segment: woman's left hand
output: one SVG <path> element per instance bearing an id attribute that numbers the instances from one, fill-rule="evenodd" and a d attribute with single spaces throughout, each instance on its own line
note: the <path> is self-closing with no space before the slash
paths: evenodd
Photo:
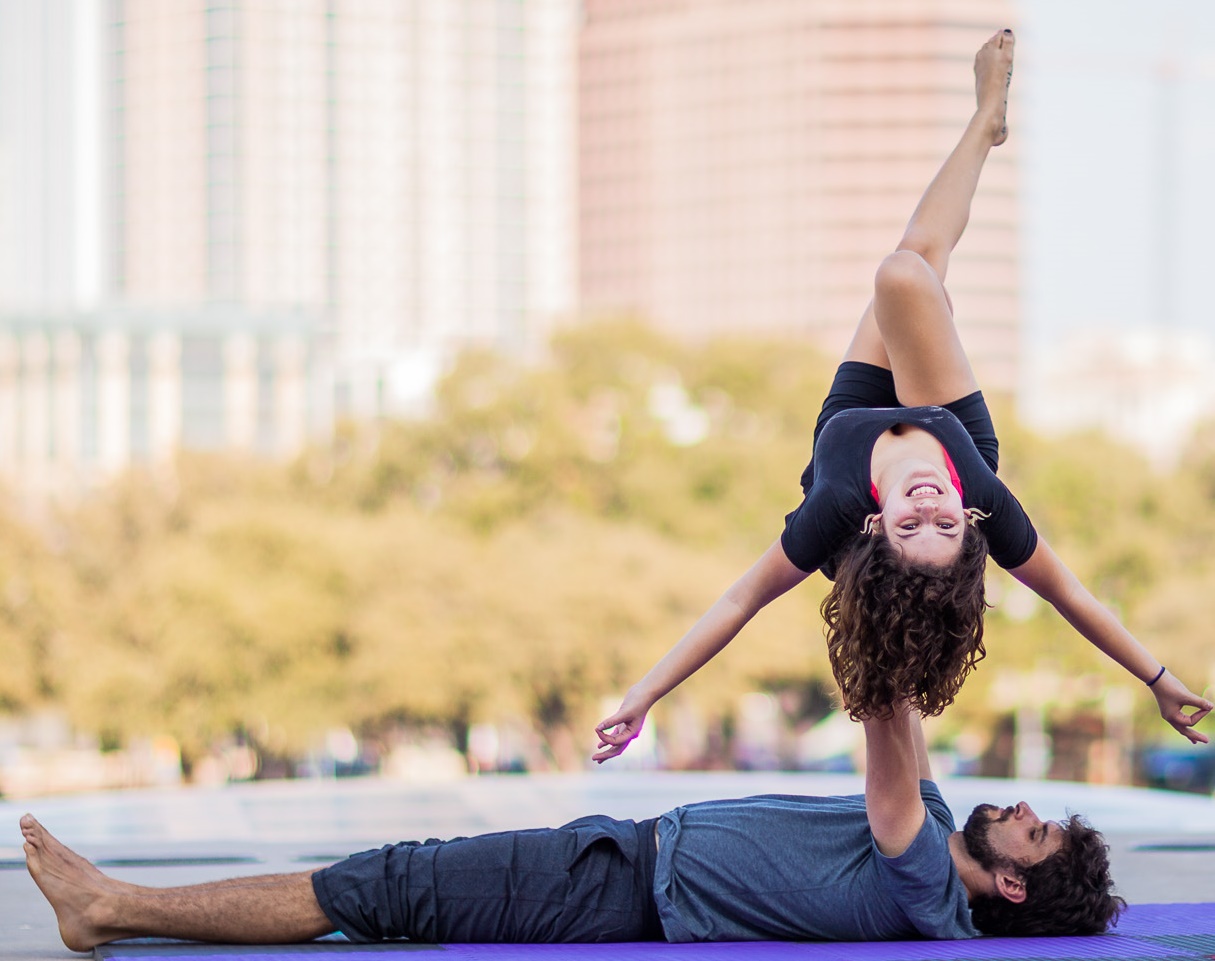
<path id="1" fill-rule="evenodd" d="M 1181 681 L 1167 671 L 1150 689 L 1158 701 L 1161 717 L 1192 743 L 1209 743 L 1209 736 L 1195 730 L 1194 726 L 1215 707 L 1212 702 L 1189 691 Z M 1186 708 L 1194 708 L 1187 714 Z"/>

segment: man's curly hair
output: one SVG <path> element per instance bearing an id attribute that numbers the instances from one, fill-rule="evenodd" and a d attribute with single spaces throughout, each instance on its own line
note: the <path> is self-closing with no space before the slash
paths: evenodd
<path id="1" fill-rule="evenodd" d="M 1077 814 L 1059 823 L 1063 831 L 1063 844 L 1060 850 L 1034 865 L 1017 869 L 1025 886 L 1026 897 L 1019 905 L 999 896 L 977 896 L 970 904 L 973 924 L 987 935 L 1031 937 L 1100 934 L 1117 921 L 1126 904 L 1124 899 L 1112 893 L 1113 884 L 1109 871 L 1108 847 L 1102 835 Z"/>
<path id="2" fill-rule="evenodd" d="M 833 586 L 821 604 L 831 668 L 841 691 L 845 709 L 853 719 L 890 717 L 892 705 L 906 699 L 924 716 L 939 715 L 955 698 L 966 676 L 985 655 L 983 642 L 987 540 L 975 527 L 967 526 L 957 561 L 947 568 L 908 564 L 885 535 L 858 536 L 840 558 Z"/>

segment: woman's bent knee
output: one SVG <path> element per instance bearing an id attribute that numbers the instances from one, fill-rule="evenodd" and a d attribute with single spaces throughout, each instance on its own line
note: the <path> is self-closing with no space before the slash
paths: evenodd
<path id="1" fill-rule="evenodd" d="M 875 276 L 875 291 L 878 296 L 906 297 L 920 293 L 939 296 L 942 286 L 940 279 L 930 264 L 916 251 L 901 249 L 890 254 L 880 263 Z"/>

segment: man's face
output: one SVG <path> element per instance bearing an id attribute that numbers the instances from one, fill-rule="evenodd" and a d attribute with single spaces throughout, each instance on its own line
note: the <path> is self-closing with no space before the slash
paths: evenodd
<path id="1" fill-rule="evenodd" d="M 1024 801 L 1013 806 L 1002 808 L 991 805 L 980 805 L 975 808 L 963 828 L 963 837 L 968 853 L 986 870 L 1010 866 L 1025 868 L 1037 863 L 1062 849 L 1064 834 L 1057 822 L 1043 822 Z"/>

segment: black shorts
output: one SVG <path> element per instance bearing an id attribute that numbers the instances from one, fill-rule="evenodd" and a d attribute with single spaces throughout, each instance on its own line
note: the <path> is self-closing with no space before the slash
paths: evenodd
<path id="1" fill-rule="evenodd" d="M 357 854 L 311 876 L 314 892 L 323 911 L 336 928 L 353 941 L 366 942 L 400 938 L 429 943 L 557 943 L 664 940 L 653 896 L 654 863 L 656 858 L 655 819 L 637 822 L 592 815 L 557 828 L 507 832 L 443 841 L 407 842 Z"/>
<path id="2" fill-rule="evenodd" d="M 906 406 L 898 401 L 892 372 L 888 369 L 862 362 L 846 361 L 840 364 L 817 421 L 814 436 L 815 443 L 827 422 L 836 414 L 844 410 L 859 408 L 894 408 Z M 954 414 L 963 425 L 984 460 L 993 473 L 998 472 L 999 446 L 992 420 L 981 391 L 976 391 L 962 398 L 940 406 Z"/>

